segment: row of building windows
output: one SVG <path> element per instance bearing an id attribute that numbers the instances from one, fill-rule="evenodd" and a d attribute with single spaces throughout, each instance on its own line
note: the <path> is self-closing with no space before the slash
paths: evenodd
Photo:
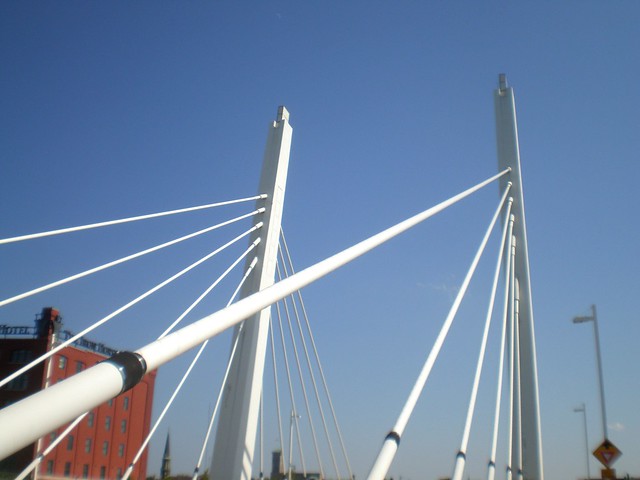
<path id="1" fill-rule="evenodd" d="M 67 450 L 72 451 L 74 447 L 74 436 L 70 434 L 67 438 Z M 84 450 L 87 454 L 91 452 L 92 444 L 92 439 L 90 438 L 85 439 Z M 108 455 L 109 442 L 104 440 L 102 447 L 102 451 L 104 455 Z M 118 456 L 122 457 L 124 454 L 124 444 L 119 444 Z M 52 433 L 52 440 L 55 438 Z"/>
<path id="2" fill-rule="evenodd" d="M 64 477 L 70 477 L 71 473 L 71 462 L 65 462 L 64 467 Z M 50 459 L 47 463 L 47 474 L 54 474 L 54 461 Z M 89 464 L 83 464 L 82 478 L 89 478 Z M 106 479 L 106 467 L 101 465 L 100 470 L 100 479 Z M 117 478 L 122 478 L 122 469 L 118 467 L 117 474 Z"/>

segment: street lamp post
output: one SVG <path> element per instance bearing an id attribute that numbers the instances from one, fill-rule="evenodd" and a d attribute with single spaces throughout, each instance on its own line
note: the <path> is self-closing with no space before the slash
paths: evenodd
<path id="1" fill-rule="evenodd" d="M 586 406 L 583 402 L 580 407 L 573 408 L 573 411 L 577 413 L 581 412 L 583 415 L 583 421 L 585 441 L 586 462 L 587 472 L 587 480 L 590 480 L 591 476 L 590 471 L 589 458 L 588 434 L 587 430 L 586 411 Z"/>
<path id="2" fill-rule="evenodd" d="M 591 305 L 592 314 L 588 316 L 578 316 L 573 318 L 573 323 L 583 323 L 593 321 L 595 338 L 595 342 L 597 361 L 598 374 L 600 393 L 600 399 L 602 414 L 602 424 L 604 439 L 607 440 L 608 436 L 606 416 L 605 405 L 605 401 L 603 381 L 602 364 L 601 358 L 599 334 L 596 310 L 596 305 Z"/>

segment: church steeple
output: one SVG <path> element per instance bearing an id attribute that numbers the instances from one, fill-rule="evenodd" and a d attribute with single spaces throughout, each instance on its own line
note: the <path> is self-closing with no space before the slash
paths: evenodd
<path id="1" fill-rule="evenodd" d="M 170 446 L 170 436 L 168 432 L 167 434 L 166 442 L 165 446 L 160 473 L 160 478 L 165 479 L 169 478 L 171 474 L 171 469 Z"/>

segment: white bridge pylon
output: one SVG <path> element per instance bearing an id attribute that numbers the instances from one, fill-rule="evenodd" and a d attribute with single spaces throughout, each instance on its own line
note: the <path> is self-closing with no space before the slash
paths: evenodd
<path id="1" fill-rule="evenodd" d="M 513 322 L 517 322 L 515 352 L 518 387 L 513 390 L 511 405 L 520 420 L 512 432 L 513 449 L 509 464 L 518 468 L 520 478 L 543 480 L 536 358 L 520 165 L 513 93 L 502 74 L 495 98 L 499 173 L 446 200 L 276 283 L 274 278 L 292 132 L 286 109 L 280 107 L 277 118 L 270 126 L 256 208 L 265 213 L 254 220 L 254 229 L 248 243 L 258 245 L 258 262 L 242 291 L 243 299 L 131 352 L 120 352 L 105 361 L 35 394 L 0 410 L 0 460 L 136 385 L 144 375 L 230 328 L 244 322 L 242 330 L 235 329 L 239 342 L 225 387 L 211 468 L 212 477 L 223 479 L 251 479 L 271 305 L 294 293 L 499 179 L 502 203 L 509 184 L 514 223 L 513 234 L 517 248 L 513 264 L 516 289 Z M 387 473 L 400 440 L 401 431 L 394 429 L 385 440 L 383 450 L 386 456 L 382 462 L 377 461 L 369 479 L 382 480 Z M 403 429 L 410 414 L 403 414 Z"/>

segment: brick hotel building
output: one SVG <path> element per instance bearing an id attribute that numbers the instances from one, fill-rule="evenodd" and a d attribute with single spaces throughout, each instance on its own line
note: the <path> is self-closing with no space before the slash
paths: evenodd
<path id="1" fill-rule="evenodd" d="M 116 479 L 120 478 L 133 458 L 149 431 L 156 371 L 145 376 L 137 386 L 93 410 L 43 460 L 38 467 L 37 478 L 42 479 L 67 478 Z M 54 384 L 103 360 L 116 352 L 102 344 L 82 339 L 54 354 L 51 358 L 19 376 L 0 389 L 0 408 L 17 401 L 49 385 Z M 70 332 L 62 330 L 62 321 L 58 311 L 52 308 L 44 308 L 36 318 L 35 327 L 19 327 L 0 325 L 0 378 L 4 378 L 66 339 L 72 336 Z M 18 474 L 64 430 L 64 426 L 0 462 L 0 474 Z M 146 479 L 147 457 L 146 451 L 138 462 L 132 474 L 134 480 Z"/>

